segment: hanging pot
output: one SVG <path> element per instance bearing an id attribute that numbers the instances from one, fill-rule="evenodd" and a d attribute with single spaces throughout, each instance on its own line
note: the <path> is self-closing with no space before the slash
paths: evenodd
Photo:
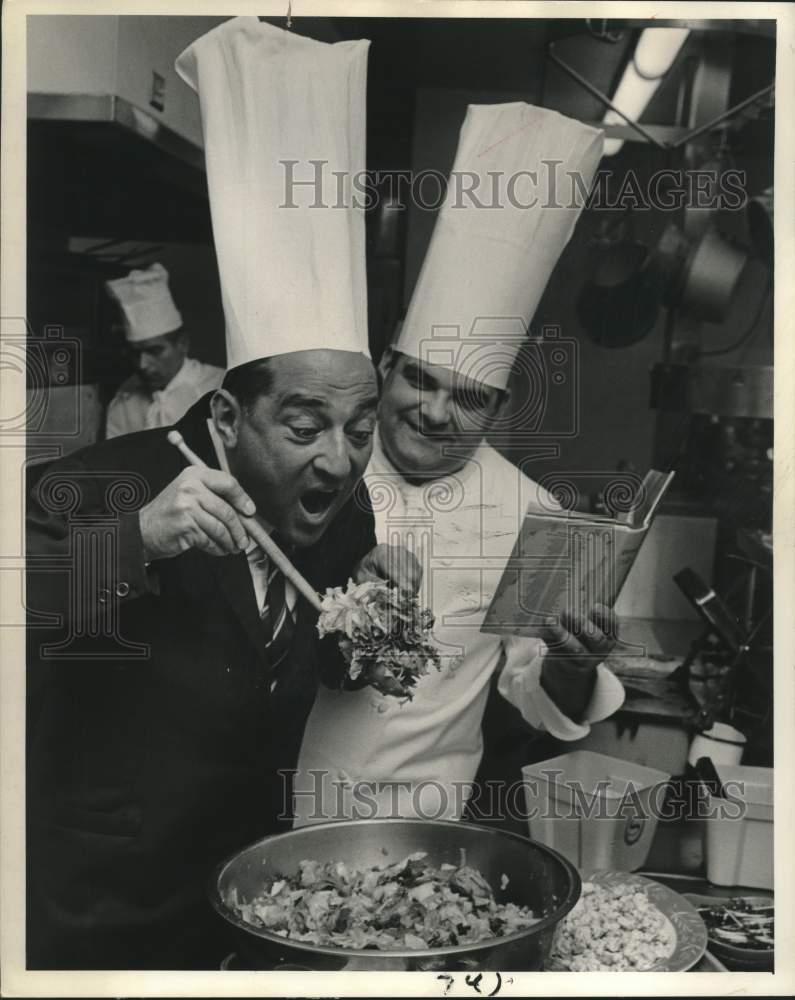
<path id="1" fill-rule="evenodd" d="M 695 246 L 685 267 L 681 304 L 683 308 L 700 319 L 712 322 L 722 322 L 726 317 L 733 294 L 748 259 L 746 252 L 730 243 L 716 229 L 709 227 Z"/>
<path id="2" fill-rule="evenodd" d="M 635 240 L 623 240 L 616 243 L 603 253 L 592 278 L 586 282 L 578 298 L 577 310 L 579 321 L 592 340 L 600 346 L 608 348 L 626 347 L 642 340 L 653 329 L 658 313 L 661 297 L 656 278 L 647 268 L 648 248 Z"/>

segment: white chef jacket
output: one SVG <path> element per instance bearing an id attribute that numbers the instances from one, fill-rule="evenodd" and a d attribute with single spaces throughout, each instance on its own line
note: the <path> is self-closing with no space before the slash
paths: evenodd
<path id="1" fill-rule="evenodd" d="M 181 368 L 165 388 L 150 393 L 143 385 L 138 375 L 134 374 L 123 383 L 110 403 L 107 411 L 106 438 L 157 427 L 170 426 L 178 421 L 194 403 L 207 393 L 220 387 L 225 373 L 223 369 L 201 362 L 193 358 L 186 358 Z"/>
<path id="2" fill-rule="evenodd" d="M 489 445 L 482 443 L 462 470 L 452 475 L 417 486 L 407 483 L 387 460 L 376 437 L 366 479 L 375 512 L 377 542 L 408 545 L 423 563 L 422 605 L 430 606 L 435 616 L 433 638 L 442 655 L 442 667 L 419 679 L 412 702 L 404 703 L 369 688 L 342 692 L 320 688 L 306 727 L 296 775 L 296 825 L 314 821 L 396 815 L 429 818 L 460 818 L 483 752 L 481 726 L 491 677 L 505 649 L 505 661 L 498 688 L 532 726 L 566 740 L 578 739 L 589 731 L 589 723 L 608 717 L 619 708 L 625 695 L 619 680 L 600 664 L 594 694 L 581 726 L 564 716 L 538 684 L 545 646 L 540 640 L 482 634 L 480 627 L 513 546 L 526 508 L 538 507 L 542 495 L 547 512 L 556 502 Z"/>

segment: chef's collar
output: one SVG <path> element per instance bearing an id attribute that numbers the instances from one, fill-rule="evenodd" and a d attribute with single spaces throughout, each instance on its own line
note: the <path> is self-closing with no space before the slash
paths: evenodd
<path id="1" fill-rule="evenodd" d="M 185 357 L 180 367 L 176 373 L 163 389 L 153 390 L 151 394 L 154 399 L 160 398 L 165 393 L 180 388 L 184 383 L 187 384 L 188 376 L 198 363 L 195 359 Z"/>

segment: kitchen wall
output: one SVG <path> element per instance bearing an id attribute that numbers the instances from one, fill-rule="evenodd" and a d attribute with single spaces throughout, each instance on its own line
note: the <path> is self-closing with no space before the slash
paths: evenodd
<path id="1" fill-rule="evenodd" d="M 225 352 L 224 321 L 216 259 L 213 247 L 199 244 L 176 244 L 164 247 L 155 257 L 168 269 L 171 290 L 176 303 L 182 313 L 185 327 L 190 333 L 192 345 L 191 354 L 203 361 L 225 368 Z"/>

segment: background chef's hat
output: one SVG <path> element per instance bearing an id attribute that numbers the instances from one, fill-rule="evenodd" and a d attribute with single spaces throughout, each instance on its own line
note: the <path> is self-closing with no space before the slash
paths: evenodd
<path id="1" fill-rule="evenodd" d="M 182 318 L 173 301 L 168 286 L 168 273 L 161 264 L 157 263 L 145 270 L 132 270 L 126 277 L 106 282 L 106 290 L 119 304 L 125 317 L 125 333 L 128 341 L 140 341 L 160 336 L 178 329 L 182 324 Z"/>
<path id="2" fill-rule="evenodd" d="M 222 24 L 194 42 L 176 60 L 177 73 L 198 93 L 201 109 L 210 204 L 226 324 L 228 368 L 278 354 L 329 347 L 368 354 L 364 208 L 353 207 L 351 178 L 365 169 L 366 40 L 326 44 L 260 22 L 256 17 L 238 17 Z"/>
<path id="3" fill-rule="evenodd" d="M 553 269 L 574 228 L 602 155 L 603 132 L 553 111 L 518 102 L 495 105 L 470 105 L 461 131 L 453 172 L 396 347 L 399 351 L 501 389 L 507 385 L 513 362 Z"/>

